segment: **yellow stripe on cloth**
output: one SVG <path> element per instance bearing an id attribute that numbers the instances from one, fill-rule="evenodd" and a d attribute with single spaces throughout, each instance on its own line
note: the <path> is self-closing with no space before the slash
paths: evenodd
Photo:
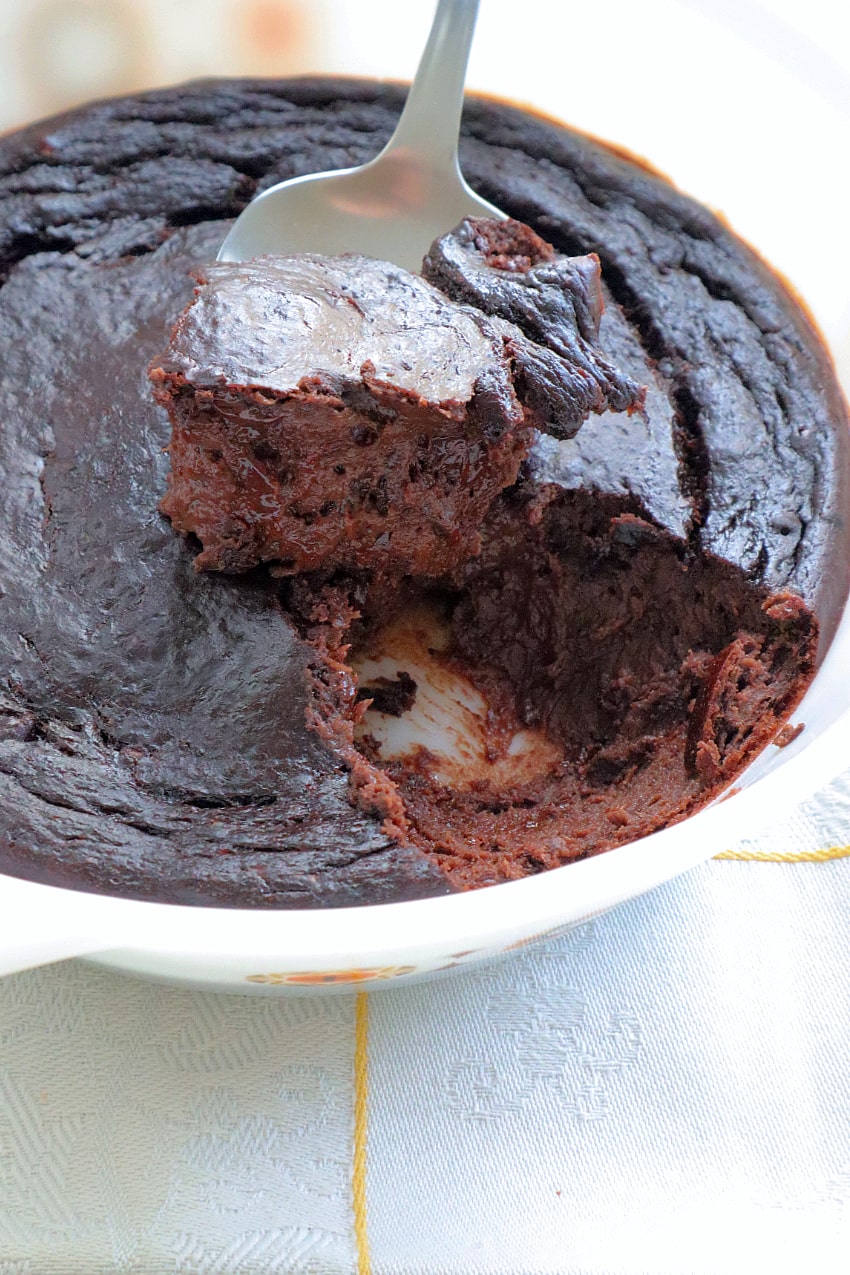
<path id="1" fill-rule="evenodd" d="M 367 1139 L 368 1135 L 368 994 L 361 992 L 356 994 L 355 1013 L 354 1083 L 354 1147 L 352 1181 L 352 1189 L 358 1275 L 371 1275 L 371 1260 L 368 1240 L 366 1198 Z"/>
<path id="2" fill-rule="evenodd" d="M 730 850 L 718 854 L 713 858 L 723 860 L 773 862 L 789 863 L 820 862 L 850 857 L 850 846 L 841 846 L 837 847 L 827 847 L 820 850 L 797 852 L 741 851 Z"/>

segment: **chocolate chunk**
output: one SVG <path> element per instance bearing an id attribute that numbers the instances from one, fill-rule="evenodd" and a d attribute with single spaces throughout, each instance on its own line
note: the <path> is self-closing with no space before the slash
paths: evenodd
<path id="1" fill-rule="evenodd" d="M 357 701 L 369 700 L 375 713 L 396 717 L 400 717 L 412 707 L 416 700 L 417 682 L 405 671 L 400 671 L 394 679 L 381 677 L 360 685 L 357 695 Z"/>
<path id="2" fill-rule="evenodd" d="M 598 347 L 599 327 L 604 307 L 600 279 L 600 261 L 596 254 L 579 257 L 558 256 L 549 244 L 520 223 L 468 218 L 453 232 L 436 241 L 423 262 L 423 274 L 449 296 L 514 325 L 517 331 L 503 330 L 518 376 L 518 391 L 523 402 L 535 412 L 537 427 L 559 438 L 571 438 L 590 412 L 633 411 L 644 403 L 645 389 L 615 368 Z"/>

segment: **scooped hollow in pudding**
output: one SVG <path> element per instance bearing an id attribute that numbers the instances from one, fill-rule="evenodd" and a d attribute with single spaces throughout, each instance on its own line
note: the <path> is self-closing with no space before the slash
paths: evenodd
<path id="1" fill-rule="evenodd" d="M 322 596 L 306 582 L 292 588 L 294 611 L 314 620 L 306 631 L 322 656 L 315 666 L 326 730 L 346 720 L 353 725 L 351 768 L 362 801 L 374 800 L 377 775 L 390 782 L 395 800 L 384 807 L 401 836 L 431 857 L 457 889 L 466 889 L 523 877 L 641 837 L 696 810 L 724 787 L 775 734 L 813 673 L 819 626 L 802 601 L 791 594 L 756 590 L 736 568 L 709 555 L 697 560 L 666 531 L 612 501 L 520 484 L 492 510 L 482 529 L 483 551 L 428 590 L 411 584 L 391 597 L 379 585 L 346 591 L 337 583 Z M 335 659 L 356 671 L 360 686 L 322 673 Z"/>
<path id="2" fill-rule="evenodd" d="M 573 435 L 589 412 L 638 407 L 643 391 L 608 362 L 597 345 L 602 306 L 598 257 L 562 258 L 530 229 L 515 222 L 469 221 L 433 246 L 432 253 L 451 258 L 453 248 L 480 259 L 479 272 L 492 277 L 497 300 L 484 308 L 475 297 L 452 300 L 440 287 L 391 264 L 356 255 L 272 257 L 208 267 L 193 301 L 177 322 L 168 351 L 150 370 L 156 395 L 172 420 L 169 486 L 161 507 L 176 528 L 202 541 L 197 568 L 237 572 L 271 561 L 279 574 L 343 567 L 379 570 L 386 575 L 437 575 L 480 551 L 479 525 L 499 492 L 514 482 L 538 427 L 565 439 Z M 549 324 L 525 331 L 524 313 L 538 313 L 542 303 L 548 307 Z M 526 307 L 515 306 L 507 320 L 505 297 L 527 295 Z"/>

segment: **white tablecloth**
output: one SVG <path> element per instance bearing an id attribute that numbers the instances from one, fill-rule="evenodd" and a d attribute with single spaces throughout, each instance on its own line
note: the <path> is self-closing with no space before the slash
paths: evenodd
<path id="1" fill-rule="evenodd" d="M 720 859 L 549 944 L 441 981 L 368 995 L 274 1000 L 210 995 L 143 983 L 72 962 L 0 981 L 0 1275 L 369 1275 L 848 1275 L 850 1243 L 850 773 L 787 822 Z"/>

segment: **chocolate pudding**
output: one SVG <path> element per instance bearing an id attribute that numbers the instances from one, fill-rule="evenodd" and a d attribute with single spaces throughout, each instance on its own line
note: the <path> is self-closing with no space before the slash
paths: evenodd
<path id="1" fill-rule="evenodd" d="M 321 80 L 200 84 L 96 104 L 0 139 L 0 380 L 3 574 L 0 602 L 0 867 L 6 873 L 78 888 L 176 902 L 257 907 L 341 906 L 421 897 L 508 880 L 597 853 L 683 818 L 722 791 L 783 725 L 828 646 L 848 592 L 850 467 L 846 411 L 818 335 L 787 288 L 711 214 L 635 163 L 587 138 L 507 106 L 470 99 L 465 115 L 461 159 L 471 185 L 568 257 L 596 254 L 601 264 L 600 348 L 631 385 L 648 387 L 641 412 L 612 400 L 571 437 L 539 393 L 549 357 L 510 362 L 510 383 L 523 417 L 504 437 L 532 430 L 515 476 L 501 469 L 479 518 L 473 547 L 422 572 L 411 540 L 402 575 L 359 562 L 315 565 L 308 536 L 299 573 L 280 578 L 217 524 L 216 572 L 193 567 L 207 544 L 177 531 L 158 509 L 168 489 L 170 421 L 147 379 L 234 216 L 259 189 L 287 177 L 366 161 L 389 136 L 404 97 L 394 86 Z M 425 268 L 429 282 L 494 325 L 509 324 L 541 351 L 544 331 L 515 294 L 487 309 L 498 251 L 454 241 Z"/>

